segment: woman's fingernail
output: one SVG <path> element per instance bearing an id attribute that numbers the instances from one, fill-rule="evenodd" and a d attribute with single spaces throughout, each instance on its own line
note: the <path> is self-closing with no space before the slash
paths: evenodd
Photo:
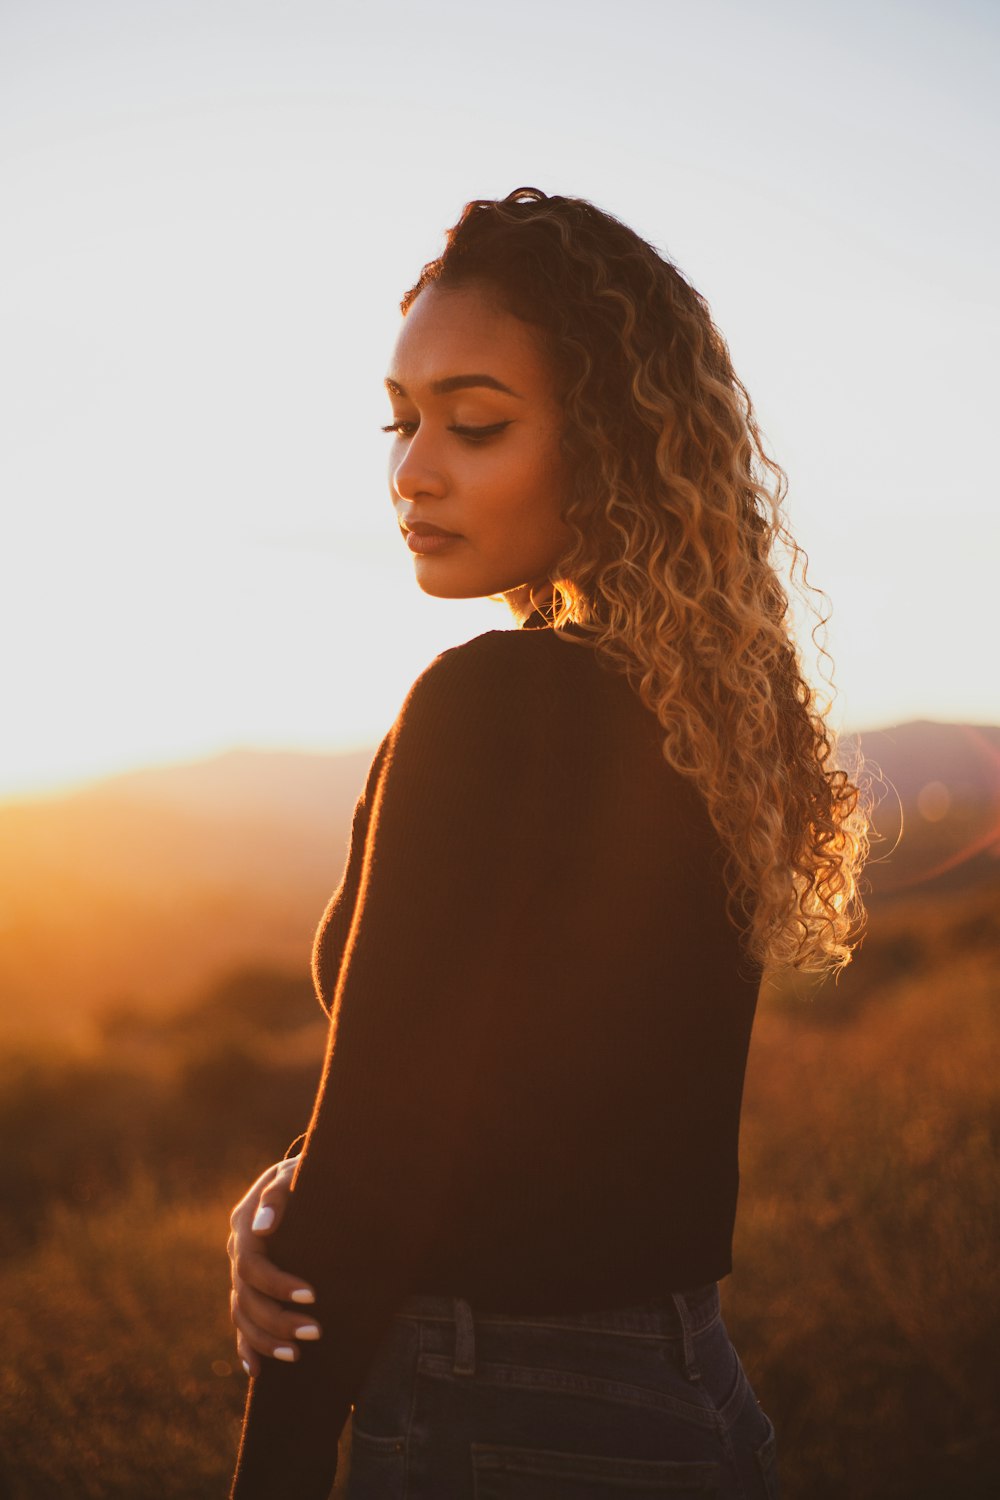
<path id="1" fill-rule="evenodd" d="M 285 1362 L 293 1362 L 296 1358 L 296 1351 L 291 1346 L 280 1346 L 274 1349 L 274 1357 Z"/>
<path id="2" fill-rule="evenodd" d="M 300 1304 L 311 1304 L 315 1302 L 315 1296 L 311 1289 L 307 1288 L 296 1288 L 290 1295 L 290 1300 Z"/>
<path id="3" fill-rule="evenodd" d="M 251 1374 L 251 1368 L 249 1364 L 246 1360 L 243 1360 L 242 1363 L 245 1372 L 249 1377 Z"/>
<path id="4" fill-rule="evenodd" d="M 321 1334 L 318 1325 L 311 1323 L 297 1328 L 295 1331 L 297 1338 L 304 1340 L 315 1340 L 320 1338 Z"/>
<path id="5" fill-rule="evenodd" d="M 252 1223 L 252 1231 L 258 1233 L 268 1229 L 273 1225 L 275 1215 L 274 1209 L 268 1206 L 261 1206 L 257 1211 Z"/>

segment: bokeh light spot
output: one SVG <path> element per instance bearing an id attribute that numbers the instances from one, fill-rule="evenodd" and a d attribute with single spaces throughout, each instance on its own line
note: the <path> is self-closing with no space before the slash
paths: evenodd
<path id="1" fill-rule="evenodd" d="M 917 797 L 918 810 L 922 818 L 929 822 L 937 822 L 945 817 L 951 804 L 951 795 L 946 785 L 939 781 L 932 781 L 925 784 L 920 790 Z"/>

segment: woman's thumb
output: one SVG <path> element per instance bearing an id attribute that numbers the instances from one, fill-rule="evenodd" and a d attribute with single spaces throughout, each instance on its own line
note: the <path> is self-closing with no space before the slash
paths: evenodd
<path id="1" fill-rule="evenodd" d="M 261 1194 L 251 1227 L 254 1234 L 267 1234 L 275 1228 L 281 1219 L 289 1190 L 289 1182 L 279 1176 Z"/>

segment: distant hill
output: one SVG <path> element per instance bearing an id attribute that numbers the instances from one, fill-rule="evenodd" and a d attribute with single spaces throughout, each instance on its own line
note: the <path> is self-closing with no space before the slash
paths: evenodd
<path id="1" fill-rule="evenodd" d="M 200 762 L 118 775 L 67 795 L 0 804 L 0 1038 L 33 1037 L 46 1028 L 75 1040 L 87 1035 L 94 1013 L 111 1003 L 165 1008 L 244 963 L 263 963 L 307 975 L 312 936 L 320 916 L 343 871 L 354 804 L 375 748 L 342 755 L 234 751 Z M 872 902 L 918 887 L 951 889 L 995 871 L 1000 845 L 1000 727 L 921 721 L 860 734 L 861 747 L 871 771 L 882 776 L 870 881 Z M 856 749 L 857 737 L 844 738 L 845 753 Z"/>
<path id="2" fill-rule="evenodd" d="M 35 1035 L 40 1026 L 56 1025 L 74 1040 L 87 1032 L 94 1010 L 107 1002 L 170 1003 L 212 977 L 247 962 L 263 962 L 307 973 L 313 931 L 345 865 L 353 806 L 361 791 L 373 750 L 334 755 L 233 751 L 202 762 L 122 774 L 62 796 L 0 804 L 0 1036 Z"/>
<path id="3" fill-rule="evenodd" d="M 873 820 L 879 840 L 873 842 L 867 876 L 875 899 L 937 884 L 949 891 L 995 871 L 1000 851 L 1000 726 L 945 723 L 923 720 L 843 738 L 844 749 L 853 753 L 859 741 L 873 788 L 881 799 Z"/>

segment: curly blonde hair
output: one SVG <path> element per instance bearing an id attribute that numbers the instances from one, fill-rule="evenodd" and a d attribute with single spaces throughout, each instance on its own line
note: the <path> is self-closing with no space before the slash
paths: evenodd
<path id="1" fill-rule="evenodd" d="M 806 579 L 807 556 L 790 535 L 782 508 L 788 478 L 764 450 L 752 405 L 706 302 L 673 265 L 625 224 L 586 201 L 521 187 L 501 200 L 472 200 L 447 234 L 445 251 L 427 265 L 400 303 L 403 315 L 426 285 L 477 287 L 538 331 L 553 362 L 565 417 L 561 440 L 569 478 L 563 515 L 572 539 L 549 577 L 555 629 L 573 621 L 593 647 L 628 678 L 663 728 L 663 757 L 698 786 L 724 849 L 729 915 L 743 933 L 745 952 L 760 965 L 826 972 L 845 968 L 867 920 L 858 880 L 869 849 L 869 807 L 847 769 L 833 765 L 837 740 L 807 679 L 789 625 L 789 599 L 772 556 L 781 547 L 791 552 L 790 579 L 825 599 Z M 827 664 L 830 656 L 815 634 L 829 617 L 814 609 L 813 640 Z"/>

